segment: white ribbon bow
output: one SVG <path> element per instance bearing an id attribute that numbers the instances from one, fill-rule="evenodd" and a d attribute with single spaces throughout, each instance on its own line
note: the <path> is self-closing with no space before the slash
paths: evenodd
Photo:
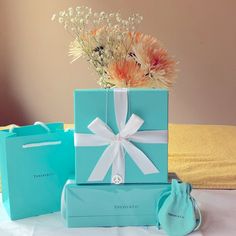
<path id="1" fill-rule="evenodd" d="M 114 134 L 110 127 L 99 118 L 96 118 L 89 124 L 88 129 L 95 134 L 87 134 L 75 133 L 75 146 L 99 146 L 108 145 L 90 175 L 88 181 L 102 181 L 112 165 L 112 176 L 116 175 L 121 176 L 121 182 L 124 182 L 125 172 L 125 150 L 144 174 L 151 174 L 159 172 L 157 168 L 145 154 L 132 143 L 129 141 L 133 141 L 141 143 L 167 143 L 168 135 L 167 130 L 138 131 L 144 121 L 138 116 L 133 113 L 126 124 L 126 120 L 128 109 L 127 89 L 114 89 L 114 102 L 116 121 L 119 132 L 118 134 Z"/>

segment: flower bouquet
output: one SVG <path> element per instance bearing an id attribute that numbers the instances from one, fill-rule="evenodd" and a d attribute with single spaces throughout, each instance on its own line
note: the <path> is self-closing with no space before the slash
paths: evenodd
<path id="1" fill-rule="evenodd" d="M 124 20 L 119 13 L 92 12 L 91 8 L 78 6 L 75 9 L 69 8 L 53 15 L 51 20 L 57 20 L 72 35 L 73 39 L 69 47 L 69 55 L 73 57 L 72 62 L 81 57 L 85 58 L 89 63 L 95 69 L 99 76 L 98 82 L 100 86 L 104 88 L 125 87 L 149 87 L 160 88 L 164 87 L 169 88 L 174 83 L 176 68 L 176 63 L 159 41 L 155 38 L 149 35 L 136 31 L 136 26 L 141 23 L 143 17 L 138 14 L 134 14 Z"/>

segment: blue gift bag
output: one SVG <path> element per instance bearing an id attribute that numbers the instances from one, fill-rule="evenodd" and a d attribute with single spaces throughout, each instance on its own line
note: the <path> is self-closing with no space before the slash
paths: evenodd
<path id="1" fill-rule="evenodd" d="M 9 215 L 12 220 L 54 212 L 60 210 L 60 197 L 63 186 L 68 178 L 74 175 L 74 157 L 73 134 L 73 130 L 64 130 L 64 123 L 57 123 L 43 124 L 39 122 L 34 125 L 12 128 L 14 129 L 0 131 L 0 161 L 2 180 L 2 197 L 3 203 Z"/>

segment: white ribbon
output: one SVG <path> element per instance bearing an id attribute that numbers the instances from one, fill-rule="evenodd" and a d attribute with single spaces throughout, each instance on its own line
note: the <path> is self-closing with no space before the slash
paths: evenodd
<path id="1" fill-rule="evenodd" d="M 127 123 L 126 121 L 128 110 L 128 100 L 127 89 L 114 89 L 114 102 L 116 121 L 119 132 L 118 134 L 114 134 L 110 127 L 99 118 L 95 118 L 88 126 L 88 129 L 94 133 L 92 134 L 87 134 L 75 133 L 74 135 L 75 147 L 86 146 L 99 146 L 108 145 L 90 175 L 88 181 L 102 181 L 105 177 L 111 166 L 112 168 L 112 176 L 117 175 L 122 176 L 122 182 L 124 182 L 125 172 L 125 153 L 126 151 L 135 163 L 144 174 L 149 174 L 158 173 L 159 171 L 147 156 L 130 141 L 142 143 L 168 143 L 168 131 L 166 130 L 138 131 L 144 122 L 139 116 L 132 114 Z"/>

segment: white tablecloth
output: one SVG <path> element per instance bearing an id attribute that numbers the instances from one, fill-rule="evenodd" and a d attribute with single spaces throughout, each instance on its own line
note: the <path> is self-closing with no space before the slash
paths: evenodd
<path id="1" fill-rule="evenodd" d="M 129 227 L 95 228 L 89 228 L 69 229 L 64 226 L 64 222 L 59 213 L 50 214 L 16 221 L 10 221 L 1 203 L 0 206 L 0 236 L 78 236 L 150 236 L 167 235 L 161 230 L 157 230 L 156 227 Z M 200 230 L 191 234 L 194 236 L 236 236 L 236 190 L 194 190 L 193 195 L 197 200 L 202 210 L 203 218 L 203 224 Z"/>

